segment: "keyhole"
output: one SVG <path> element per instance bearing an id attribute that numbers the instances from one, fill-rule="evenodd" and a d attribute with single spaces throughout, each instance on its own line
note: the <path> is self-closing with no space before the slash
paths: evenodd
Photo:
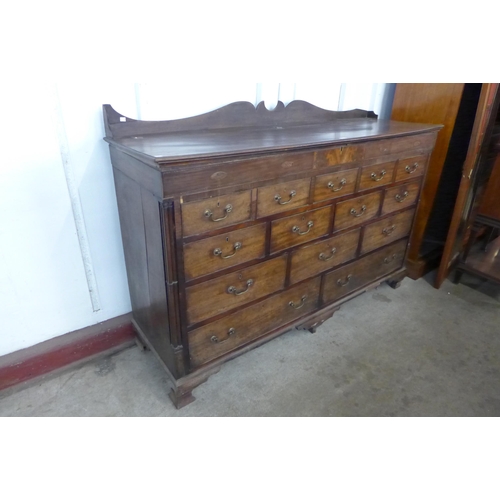
<path id="1" fill-rule="evenodd" d="M 217 207 L 220 207 L 220 202 L 217 202 Z"/>
<path id="2" fill-rule="evenodd" d="M 226 242 L 230 241 L 229 240 L 229 237 L 226 237 Z"/>

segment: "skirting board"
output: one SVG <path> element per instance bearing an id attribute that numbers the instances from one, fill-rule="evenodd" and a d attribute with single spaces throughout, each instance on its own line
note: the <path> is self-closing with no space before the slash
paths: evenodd
<path id="1" fill-rule="evenodd" d="M 108 355 L 135 344 L 135 334 L 132 324 L 132 314 L 126 314 L 86 328 L 65 334 L 25 349 L 0 357 L 0 396 L 10 393 L 12 389 L 22 388 L 28 382 L 60 371 L 64 369 L 81 365 L 98 356 Z"/>

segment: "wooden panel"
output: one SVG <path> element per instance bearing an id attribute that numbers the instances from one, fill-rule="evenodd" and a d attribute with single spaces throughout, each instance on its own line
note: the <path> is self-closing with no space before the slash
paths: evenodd
<path id="1" fill-rule="evenodd" d="M 316 177 L 313 194 L 313 201 L 315 202 L 332 199 L 354 193 L 358 174 L 358 168 L 354 168 L 356 169 L 344 170 L 328 174 L 321 175 Z"/>
<path id="2" fill-rule="evenodd" d="M 397 243 L 340 268 L 330 273 L 325 276 L 323 294 L 323 300 L 328 303 L 339 299 L 402 267 L 406 250 L 407 239 Z"/>
<path id="3" fill-rule="evenodd" d="M 275 252 L 304 243 L 328 234 L 331 226 L 332 212 L 331 206 L 307 212 L 273 221 L 271 225 L 271 254 Z"/>
<path id="4" fill-rule="evenodd" d="M 145 221 L 142 212 L 143 208 L 141 194 L 141 186 L 132 180 L 115 167 L 113 171 L 119 212 L 121 233 L 129 287 L 130 296 L 134 317 L 141 327 L 149 326 L 149 309 L 151 302 L 149 294 L 148 272 Z"/>
<path id="5" fill-rule="evenodd" d="M 186 236 L 203 233 L 217 229 L 250 219 L 251 201 L 251 191 L 245 191 L 245 192 L 213 197 L 199 201 L 182 204 L 182 217 L 183 235 Z"/>
<path id="6" fill-rule="evenodd" d="M 198 366 L 250 342 L 259 337 L 316 309 L 318 304 L 320 278 L 316 278 L 256 304 L 226 316 L 219 320 L 192 331 L 189 335 L 189 343 L 190 359 L 193 366 Z"/>
<path id="7" fill-rule="evenodd" d="M 361 171 L 360 181 L 358 191 L 362 191 L 367 189 L 371 189 L 391 183 L 393 176 L 395 166 L 395 162 L 390 162 L 374 165 L 370 165 L 362 168 Z"/>
<path id="8" fill-rule="evenodd" d="M 381 192 L 377 192 L 362 196 L 361 196 L 337 203 L 335 211 L 334 228 L 337 230 L 343 229 L 360 224 L 377 216 L 380 204 L 381 196 Z"/>
<path id="9" fill-rule="evenodd" d="M 387 218 L 369 225 L 365 229 L 361 249 L 361 253 L 366 253 L 388 244 L 405 236 L 409 236 L 415 210 L 409 210 Z"/>
<path id="10" fill-rule="evenodd" d="M 290 283 L 295 283 L 328 270 L 354 258 L 358 247 L 360 233 L 360 229 L 358 229 L 344 234 L 303 247 L 293 252 L 291 258 Z"/>
<path id="11" fill-rule="evenodd" d="M 500 153 L 496 158 L 491 175 L 489 178 L 488 182 L 479 210 L 479 215 L 486 216 L 495 219 L 500 220 Z"/>
<path id="12" fill-rule="evenodd" d="M 419 181 L 414 183 L 404 184 L 386 190 L 381 215 L 385 215 L 395 211 L 401 210 L 411 206 L 416 203 L 420 189 L 420 185 Z"/>
<path id="13" fill-rule="evenodd" d="M 265 239 L 266 231 L 265 224 L 257 225 L 223 234 L 208 238 L 185 245 L 184 250 L 185 275 L 187 280 L 202 276 L 240 264 L 258 258 L 264 257 L 265 253 Z"/>
<path id="14" fill-rule="evenodd" d="M 444 126 L 437 136 L 435 148 L 429 161 L 428 172 L 422 190 L 421 197 L 409 248 L 408 258 L 415 261 L 418 259 L 420 249 L 438 187 L 460 104 L 465 83 L 408 83 L 406 84 L 397 84 L 392 110 L 391 119 L 406 122 L 440 124 Z"/>
<path id="15" fill-rule="evenodd" d="M 175 343 L 176 333 L 170 330 L 178 329 L 178 325 L 172 324 L 165 305 L 167 301 L 167 294 L 165 278 L 165 268 L 164 251 L 162 241 L 162 231 L 160 215 L 160 203 L 153 195 L 141 188 L 142 212 L 144 222 L 147 262 L 148 287 L 150 302 L 148 308 L 149 313 L 146 326 L 150 334 L 150 342 L 162 353 L 162 359 L 166 362 L 172 361 L 172 353 L 169 347 Z M 169 353 L 170 359 L 166 358 Z"/>
<path id="16" fill-rule="evenodd" d="M 212 280 L 187 288 L 186 293 L 188 308 L 187 314 L 189 324 L 193 324 L 217 315 L 282 289 L 285 281 L 286 263 L 286 256 L 282 256 Z"/>
<path id="17" fill-rule="evenodd" d="M 425 172 L 427 156 L 421 154 L 420 156 L 405 158 L 398 161 L 396 172 L 396 176 L 395 181 L 405 181 L 417 177 L 422 176 Z"/>
<path id="18" fill-rule="evenodd" d="M 377 157 L 381 155 L 395 154 L 411 150 L 424 151 L 432 149 L 436 139 L 435 133 L 426 133 L 422 134 L 418 134 L 407 137 L 380 140 L 367 143 L 364 147 L 364 159 L 368 159 Z"/>
<path id="19" fill-rule="evenodd" d="M 305 179 L 299 179 L 278 184 L 264 187 L 258 189 L 258 196 L 257 211 L 258 217 L 263 217 L 306 205 L 308 203 L 310 186 L 310 178 Z"/>
<path id="20" fill-rule="evenodd" d="M 168 139 L 172 136 L 182 136 L 181 131 L 191 133 L 196 129 L 213 141 L 217 129 L 222 129 L 225 135 L 234 130 L 239 131 L 245 127 L 261 127 L 272 130 L 283 129 L 285 125 L 292 129 L 299 125 L 310 124 L 319 124 L 326 126 L 336 122 L 355 118 L 360 119 L 368 118 L 376 124 L 376 115 L 372 112 L 359 109 L 344 111 L 332 111 L 320 108 L 302 100 L 295 100 L 286 105 L 279 101 L 273 110 L 268 110 L 263 100 L 256 106 L 250 102 L 238 101 L 201 115 L 174 120 L 154 121 L 136 120 L 126 117 L 115 110 L 108 104 L 103 104 L 103 109 L 106 138 L 133 138 L 137 141 L 145 138 L 136 136 L 151 134 Z M 223 145 L 216 143 L 212 154 L 216 154 Z M 240 137 L 238 143 L 244 139 Z"/>
<path id="21" fill-rule="evenodd" d="M 364 145 L 341 145 L 341 146 L 322 151 L 316 152 L 315 164 L 317 168 L 321 168 L 350 163 L 363 159 L 364 155 Z"/>
<path id="22" fill-rule="evenodd" d="M 163 173 L 163 188 L 165 197 L 199 191 L 210 191 L 237 185 L 249 187 L 253 187 L 264 181 L 274 181 L 282 176 L 295 175 L 300 175 L 313 169 L 313 152 L 300 152 L 258 156 L 247 159 L 229 159 L 209 161 L 187 165 L 177 166 L 170 168 L 166 167 Z"/>

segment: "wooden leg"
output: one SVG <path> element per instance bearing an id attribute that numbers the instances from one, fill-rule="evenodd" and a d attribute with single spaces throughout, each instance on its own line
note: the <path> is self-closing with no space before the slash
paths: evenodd
<path id="1" fill-rule="evenodd" d="M 311 333 L 315 333 L 318 327 L 322 324 L 328 319 L 333 316 L 333 314 L 341 307 L 336 307 L 326 311 L 322 311 L 308 318 L 306 322 L 296 327 L 298 329 L 303 329 L 307 330 Z"/>
<path id="2" fill-rule="evenodd" d="M 192 391 L 197 387 L 208 380 L 210 376 L 216 373 L 221 369 L 221 365 L 216 365 L 205 371 L 200 372 L 188 375 L 175 381 L 175 383 L 171 382 L 171 391 L 169 395 L 176 408 L 179 409 L 191 403 L 197 399 L 192 395 Z"/>
<path id="3" fill-rule="evenodd" d="M 189 404 L 193 402 L 196 398 L 192 394 L 192 390 L 183 391 L 182 387 L 176 389 L 172 389 L 169 395 L 176 408 L 180 409 Z"/>
<path id="4" fill-rule="evenodd" d="M 385 282 L 392 288 L 395 289 L 399 288 L 403 279 L 407 276 L 407 273 L 408 272 L 404 271 L 400 273 L 392 276 Z"/>

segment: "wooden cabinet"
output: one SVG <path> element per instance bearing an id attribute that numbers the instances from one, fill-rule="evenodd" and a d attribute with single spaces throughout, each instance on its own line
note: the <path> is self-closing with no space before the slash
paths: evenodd
<path id="1" fill-rule="evenodd" d="M 478 123 L 480 141 L 478 149 L 471 162 L 471 175 L 462 182 L 461 189 L 464 194 L 462 203 L 457 205 L 454 214 L 455 220 L 462 222 L 456 229 L 452 227 L 448 240 L 447 263 L 458 260 L 454 282 L 458 283 L 463 273 L 472 274 L 500 285 L 500 84 L 490 84 L 485 86 Z M 442 276 L 449 269 L 450 265 L 440 267 Z M 453 252 L 458 250 L 458 258 Z"/>
<path id="2" fill-rule="evenodd" d="M 433 269 L 439 266 L 435 286 L 439 287 L 456 261 L 459 253 L 462 239 L 457 233 L 462 233 L 462 211 L 467 209 L 464 205 L 469 197 L 471 173 L 474 168 L 484 137 L 484 128 L 481 124 L 483 120 L 486 103 L 485 97 L 492 84 L 470 83 L 397 83 L 391 119 L 419 123 L 430 123 L 443 124 L 443 128 L 438 136 L 434 151 L 431 156 L 411 239 L 407 260 L 409 276 L 416 279 Z"/>
<path id="3" fill-rule="evenodd" d="M 378 121 L 373 113 L 364 111 L 334 112 L 323 110 L 299 100 L 284 106 L 281 102 L 273 112 L 249 103 L 236 103 L 199 117 L 163 122 L 136 121 L 119 114 L 108 105 L 103 106 L 107 141 L 110 145 L 135 328 L 142 341 L 156 354 L 167 372 L 173 400 L 178 408 L 193 400 L 191 391 L 228 360 L 295 327 L 313 330 L 346 301 L 386 280 L 395 285 L 406 275 L 405 258 L 425 170 L 440 126 Z"/>

